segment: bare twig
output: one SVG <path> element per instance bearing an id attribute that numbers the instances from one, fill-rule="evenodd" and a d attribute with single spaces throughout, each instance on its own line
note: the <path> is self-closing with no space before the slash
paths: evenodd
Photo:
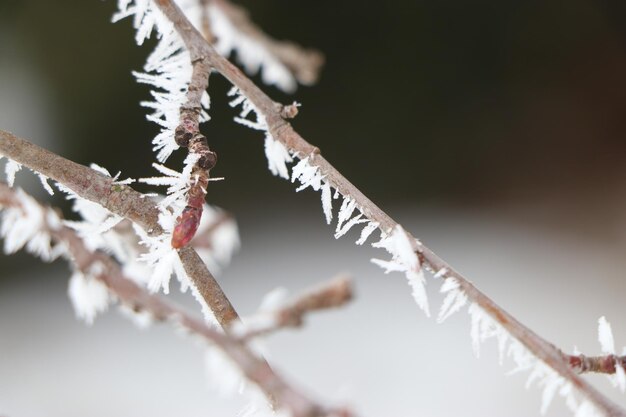
<path id="1" fill-rule="evenodd" d="M 149 312 L 156 320 L 174 322 L 216 346 L 231 360 L 248 379 L 259 387 L 268 397 L 273 399 L 279 407 L 289 410 L 295 417 L 348 416 L 347 409 L 333 409 L 319 405 L 292 387 L 261 358 L 252 353 L 245 343 L 206 325 L 200 320 L 191 316 L 179 307 L 155 295 L 151 294 L 131 280 L 124 276 L 118 264 L 105 254 L 88 250 L 83 241 L 73 229 L 49 225 L 44 217 L 43 226 L 53 240 L 66 246 L 72 262 L 76 268 L 88 274 L 98 271 L 94 276 L 106 285 L 122 302 L 136 311 Z M 21 203 L 14 190 L 0 182 L 0 207 L 21 207 Z"/>
<path id="2" fill-rule="evenodd" d="M 322 284 L 304 293 L 289 303 L 275 310 L 260 312 L 253 316 L 240 322 L 233 323 L 233 334 L 242 340 L 246 340 L 271 333 L 281 328 L 300 327 L 303 323 L 305 315 L 313 311 L 341 307 L 352 299 L 353 293 L 350 277 L 340 276 Z"/>
<path id="3" fill-rule="evenodd" d="M 215 36 L 212 31 L 209 16 L 208 9 L 209 3 L 210 5 L 210 0 L 200 0 L 201 8 L 201 19 L 202 31 L 205 38 L 209 43 L 213 43 L 215 40 Z"/>
<path id="4" fill-rule="evenodd" d="M 156 0 L 157 5 L 174 26 L 192 55 L 197 54 L 206 58 L 212 67 L 234 84 L 239 90 L 257 109 L 264 118 L 274 139 L 279 141 L 295 154 L 304 157 L 309 157 L 309 164 L 317 167 L 326 180 L 343 195 L 355 201 L 364 215 L 373 222 L 377 222 L 382 232 L 388 235 L 398 224 L 354 186 L 321 155 L 319 149 L 306 141 L 285 121 L 281 113 L 283 106 L 273 101 L 237 68 L 225 58 L 219 55 L 215 50 L 189 22 L 178 6 L 171 0 Z M 561 355 L 558 349 L 522 324 L 474 286 L 470 281 L 427 247 L 419 244 L 410 236 L 415 250 L 424 265 L 435 271 L 448 270 L 445 279 L 455 278 L 470 300 L 479 306 L 498 322 L 506 331 L 523 344 L 526 348 L 579 390 L 600 410 L 608 416 L 626 416 L 626 412 L 577 375 Z"/>
<path id="5" fill-rule="evenodd" d="M 266 35 L 260 28 L 251 21 L 246 10 L 239 6 L 233 4 L 227 0 L 202 0 L 205 2 L 212 4 L 221 11 L 240 32 L 257 41 L 288 68 L 293 74 L 298 82 L 305 85 L 313 85 L 318 79 L 320 70 L 324 63 L 324 57 L 319 51 L 310 49 L 305 49 L 292 42 L 275 40 Z"/>
<path id="6" fill-rule="evenodd" d="M 172 248 L 181 248 L 188 244 L 192 239 L 200 223 L 211 170 L 217 162 L 217 155 L 210 150 L 205 136 L 199 132 L 199 120 L 202 109 L 201 99 L 208 86 L 211 68 L 205 58 L 199 57 L 192 60 L 192 74 L 187 93 L 187 102 L 180 108 L 180 123 L 175 132 L 176 143 L 180 146 L 188 148 L 189 153 L 196 156 L 196 161 L 193 166 L 191 176 L 194 180 L 187 193 L 187 204 L 182 213 L 177 220 L 172 235 Z"/>
<path id="7" fill-rule="evenodd" d="M 113 213 L 128 218 L 153 235 L 164 233 L 158 222 L 159 211 L 153 201 L 126 185 L 115 184 L 111 178 L 92 169 L 66 159 L 5 131 L 0 131 L 0 154 L 28 167 L 64 185 L 81 197 L 99 204 Z M 187 247 L 179 252 L 185 270 L 207 304 L 213 311 L 218 321 L 222 326 L 226 326 L 239 316 L 236 311 L 209 270 L 192 248 Z"/>

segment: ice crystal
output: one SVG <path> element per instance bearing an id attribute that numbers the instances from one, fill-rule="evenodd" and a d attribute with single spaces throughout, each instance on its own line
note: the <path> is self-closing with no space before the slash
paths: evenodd
<path id="1" fill-rule="evenodd" d="M 138 82 L 150 85 L 155 89 L 151 92 L 152 100 L 140 103 L 146 107 L 152 109 L 152 113 L 146 117 L 161 126 L 161 132 L 153 139 L 154 149 L 160 162 L 164 162 L 178 146 L 174 139 L 174 131 L 179 122 L 181 106 L 186 102 L 186 92 L 191 78 L 192 68 L 189 53 L 173 25 L 160 11 L 153 2 L 146 0 L 118 0 L 118 12 L 113 16 L 114 21 L 131 16 L 136 30 L 136 42 L 141 45 L 155 30 L 158 40 L 157 45 L 149 57 L 144 67 L 144 72 L 133 72 Z M 206 92 L 202 96 L 202 103 L 203 108 L 200 119 L 202 123 L 210 118 L 205 110 L 209 108 L 209 98 Z"/>
<path id="2" fill-rule="evenodd" d="M 124 219 L 122 217 L 111 212 L 99 204 L 85 199 L 79 196 L 71 190 L 58 183 L 56 185 L 59 190 L 66 194 L 66 198 L 73 201 L 72 209 L 81 216 L 82 221 L 65 221 L 64 223 L 76 231 L 90 251 L 101 250 L 109 252 L 121 244 L 119 241 L 120 237 L 114 233 L 108 233 L 119 223 Z M 91 168 L 105 175 L 110 176 L 109 171 L 92 163 Z M 118 252 L 123 253 L 123 250 Z"/>
<path id="3" fill-rule="evenodd" d="M 159 177 L 141 178 L 139 181 L 147 184 L 161 186 L 168 186 L 167 195 L 159 204 L 162 208 L 172 207 L 176 211 L 176 215 L 180 214 L 185 205 L 187 191 L 197 180 L 191 176 L 193 168 L 195 164 L 200 156 L 194 153 L 189 153 L 184 162 L 184 167 L 181 173 L 160 164 L 153 164 L 153 167 L 164 176 Z"/>
<path id="4" fill-rule="evenodd" d="M 53 190 L 48 182 L 48 177 L 47 177 L 40 173 L 36 173 L 36 174 L 40 180 L 41 183 L 44 188 L 50 195 L 54 195 L 54 191 Z"/>
<path id="5" fill-rule="evenodd" d="M 11 254 L 25 247 L 27 251 L 39 257 L 45 261 L 51 261 L 63 253 L 61 246 L 53 247 L 49 233 L 48 228 L 58 229 L 61 224 L 57 215 L 51 210 L 40 206 L 36 201 L 18 188 L 15 193 L 17 204 L 3 208 L 2 214 L 2 223 L 0 227 L 0 235 L 4 240 L 4 250 L 6 254 Z"/>
<path id="6" fill-rule="evenodd" d="M 412 289 L 412 294 L 419 307 L 424 311 L 427 316 L 430 316 L 428 300 L 424 286 L 425 280 L 419 260 L 413 248 L 413 244 L 409 236 L 400 225 L 397 225 L 390 234 L 383 234 L 382 238 L 377 242 L 372 244 L 372 246 L 384 249 L 392 255 L 391 261 L 385 261 L 377 259 L 372 259 L 373 262 L 383 268 L 386 273 L 396 271 L 404 273 Z M 345 209 L 349 211 L 349 206 Z"/>
<path id="7" fill-rule="evenodd" d="M 440 323 L 444 321 L 453 314 L 461 309 L 467 302 L 467 296 L 460 287 L 459 281 L 454 278 L 448 278 L 443 283 L 439 292 L 446 294 L 438 315 L 437 320 Z"/>
<path id="8" fill-rule="evenodd" d="M 162 289 L 165 294 L 169 293 L 169 282 L 172 275 L 175 274 L 181 284 L 181 288 L 184 292 L 190 285 L 189 278 L 185 272 L 177 252 L 177 251 L 170 246 L 171 234 L 167 232 L 157 236 L 150 236 L 144 230 L 137 226 L 133 225 L 136 233 L 140 238 L 140 244 L 146 247 L 147 251 L 140 255 L 139 259 L 150 267 L 152 271 L 147 287 L 151 292 L 156 292 Z M 164 217 L 169 215 L 163 212 L 160 217 L 161 225 L 174 221 L 169 218 Z"/>
<path id="9" fill-rule="evenodd" d="M 22 166 L 22 165 L 10 159 L 7 160 L 5 167 L 5 171 L 7 184 L 11 187 L 13 186 L 15 180 L 15 176 L 17 172 L 21 170 Z"/>
<path id="10" fill-rule="evenodd" d="M 95 278 L 92 274 L 86 275 L 79 271 L 75 271 L 69 280 L 68 294 L 76 313 L 77 317 L 84 320 L 88 324 L 92 324 L 97 314 L 107 310 L 111 300 L 108 290 L 104 284 Z M 93 273 L 94 275 L 98 272 L 94 269 Z"/>
<path id="11" fill-rule="evenodd" d="M 500 354 L 500 362 L 502 363 L 505 354 L 514 362 L 515 366 L 508 374 L 528 372 L 528 378 L 526 384 L 526 389 L 535 384 L 542 390 L 540 411 L 544 415 L 556 394 L 563 398 L 568 408 L 578 417 L 596 417 L 601 415 L 597 409 L 587 399 L 579 399 L 571 383 L 566 380 L 550 367 L 531 353 L 527 348 L 514 338 L 498 323 L 493 319 L 480 307 L 473 302 L 468 309 L 471 319 L 471 331 L 472 343 L 476 354 L 478 354 L 479 345 L 487 339 L 496 339 Z"/>
<path id="12" fill-rule="evenodd" d="M 269 133 L 266 133 L 265 141 L 264 145 L 265 153 L 268 163 L 268 167 L 273 174 L 281 177 L 287 179 L 289 178 L 287 164 L 292 162 L 292 158 L 288 151 L 283 144 L 273 139 Z"/>
<path id="13" fill-rule="evenodd" d="M 289 69 L 276 58 L 272 54 L 263 44 L 254 38 L 238 30 L 228 17 L 218 6 L 212 5 L 209 7 L 211 28 L 217 39 L 215 46 L 216 50 L 221 54 L 228 57 L 232 52 L 236 51 L 238 60 L 239 60 L 248 74 L 255 74 L 260 70 L 262 75 L 262 79 L 265 84 L 271 85 L 275 85 L 282 90 L 289 93 L 295 91 L 297 83 Z"/>
<path id="14" fill-rule="evenodd" d="M 608 355 L 615 355 L 616 353 L 614 339 L 611 326 L 603 315 L 598 321 L 598 339 L 600 343 L 602 352 Z M 615 363 L 615 374 L 611 375 L 607 375 L 612 385 L 618 388 L 623 392 L 626 390 L 626 374 L 619 358 L 616 358 Z"/>

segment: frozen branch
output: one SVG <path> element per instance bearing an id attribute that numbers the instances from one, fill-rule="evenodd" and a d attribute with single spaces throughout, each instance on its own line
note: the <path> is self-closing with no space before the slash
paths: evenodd
<path id="1" fill-rule="evenodd" d="M 354 202 L 364 216 L 379 227 L 384 236 L 390 236 L 399 225 L 352 184 L 321 155 L 320 150 L 303 139 L 282 116 L 283 106 L 273 101 L 237 68 L 215 50 L 190 23 L 176 4 L 171 0 L 155 0 L 156 5 L 171 22 L 191 53 L 204 56 L 212 67 L 228 79 L 251 104 L 263 119 L 272 138 L 279 142 L 293 154 L 302 159 L 306 158 L 310 167 L 316 169 L 320 177 L 343 195 L 345 200 Z M 522 324 L 474 286 L 470 281 L 427 247 L 420 244 L 414 237 L 407 233 L 406 235 L 414 252 L 416 252 L 423 266 L 434 271 L 446 271 L 442 278 L 447 280 L 454 279 L 468 299 L 479 307 L 537 358 L 541 360 L 579 391 L 584 394 L 593 405 L 607 416 L 626 416 L 626 412 L 577 375 L 556 347 Z"/>
<path id="2" fill-rule="evenodd" d="M 131 280 L 125 277 L 118 264 L 105 254 L 97 252 L 91 252 L 74 230 L 62 225 L 58 216 L 51 224 L 50 217 L 51 209 L 39 205 L 42 216 L 41 231 L 49 235 L 52 240 L 66 248 L 67 256 L 78 270 L 101 281 L 121 302 L 137 312 L 147 312 L 156 320 L 177 323 L 185 329 L 219 348 L 239 369 L 247 379 L 259 387 L 267 397 L 272 399 L 280 409 L 289 410 L 294 417 L 346 416 L 350 415 L 345 409 L 336 410 L 321 406 L 293 388 L 262 359 L 253 353 L 245 343 L 206 325 L 200 320 L 191 316 L 177 306 L 155 295 L 151 294 Z M 21 191 L 17 192 L 0 182 L 0 207 L 7 208 L 11 207 L 26 211 L 30 208 L 22 207 L 25 200 L 30 205 L 38 203 Z"/>
<path id="3" fill-rule="evenodd" d="M 175 140 L 177 145 L 188 148 L 193 164 L 191 171 L 191 177 L 193 181 L 187 192 L 186 199 L 187 204 L 182 213 L 177 219 L 172 235 L 172 248 L 181 248 L 189 243 L 194 236 L 200 224 L 204 202 L 210 177 L 210 171 L 215 165 L 217 161 L 217 155 L 210 150 L 205 136 L 200 133 L 199 129 L 200 115 L 202 111 L 202 98 L 208 88 L 209 76 L 212 69 L 203 57 L 192 57 L 192 75 L 187 92 L 187 100 L 180 110 L 180 123 L 175 132 Z"/>
<path id="4" fill-rule="evenodd" d="M 266 35 L 260 28 L 251 21 L 248 12 L 243 8 L 233 4 L 227 0 L 202 0 L 209 3 L 225 15 L 237 31 L 253 39 L 266 49 L 289 69 L 295 77 L 298 82 L 305 85 L 313 85 L 318 79 L 320 70 L 324 63 L 324 57 L 318 50 L 305 49 L 292 42 L 275 40 Z"/>
<path id="5" fill-rule="evenodd" d="M 205 38 L 209 43 L 213 43 L 215 40 L 215 36 L 212 31 L 211 26 L 208 8 L 211 0 L 200 0 L 201 9 L 200 16 L 202 31 Z"/>
<path id="6" fill-rule="evenodd" d="M 9 158 L 64 185 L 81 197 L 99 204 L 113 213 L 127 218 L 140 226 L 149 234 L 155 236 L 164 232 L 158 222 L 159 210 L 151 199 L 125 185 L 114 184 L 112 178 L 92 169 L 66 159 L 5 131 L 0 131 L 0 154 Z M 186 272 L 206 303 L 211 308 L 221 326 L 226 326 L 238 316 L 235 310 L 215 279 L 193 248 L 187 247 L 178 252 Z"/>
<path id="7" fill-rule="evenodd" d="M 307 314 L 315 311 L 341 307 L 351 300 L 353 296 L 350 277 L 341 276 L 322 284 L 302 294 L 289 303 L 269 311 L 260 311 L 253 316 L 233 324 L 232 331 L 240 340 L 247 340 L 274 332 L 282 328 L 299 327 L 303 324 L 304 318 Z"/>

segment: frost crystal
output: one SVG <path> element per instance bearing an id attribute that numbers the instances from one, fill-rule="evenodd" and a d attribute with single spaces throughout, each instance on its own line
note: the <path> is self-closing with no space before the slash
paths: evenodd
<path id="1" fill-rule="evenodd" d="M 450 316 L 461 309 L 467 302 L 467 295 L 462 290 L 458 282 L 455 278 L 448 278 L 443 283 L 439 292 L 446 294 L 438 315 L 437 321 L 440 323 L 446 320 Z"/>
<path id="2" fill-rule="evenodd" d="M 295 79 L 287 67 L 286 67 L 269 52 L 262 43 L 238 30 L 224 13 L 216 6 L 212 5 L 209 7 L 211 28 L 216 36 L 217 40 L 215 47 L 220 54 L 227 56 L 236 51 L 238 60 L 239 60 L 248 74 L 256 74 L 260 69 L 262 72 L 262 79 L 265 84 L 271 85 L 275 85 L 282 90 L 289 93 L 295 91 L 297 84 Z"/>
<path id="3" fill-rule="evenodd" d="M 149 236 L 144 230 L 137 226 L 133 225 L 135 232 L 141 239 L 139 243 L 147 248 L 147 252 L 142 254 L 139 259 L 144 262 L 151 268 L 152 272 L 147 286 L 150 291 L 155 292 L 163 289 L 164 293 L 169 293 L 169 280 L 174 273 L 180 281 L 182 290 L 186 290 L 190 286 L 189 279 L 184 270 L 177 252 L 177 251 L 170 246 L 171 233 L 164 233 L 158 236 Z M 160 223 L 173 222 L 173 220 L 160 218 Z M 167 216 L 165 213 L 161 216 Z"/>
<path id="4" fill-rule="evenodd" d="M 98 313 L 106 311 L 111 300 L 108 290 L 104 284 L 92 276 L 85 276 L 82 272 L 76 271 L 69 280 L 68 294 L 76 313 L 77 317 L 84 320 L 88 324 L 92 324 L 95 317 Z"/>
<path id="5" fill-rule="evenodd" d="M 550 367 L 536 357 L 517 340 L 510 335 L 500 324 L 495 321 L 481 308 L 473 302 L 468 309 L 471 319 L 471 333 L 474 350 L 478 354 L 479 345 L 486 340 L 492 338 L 496 339 L 500 353 L 501 363 L 505 353 L 513 360 L 515 367 L 508 373 L 510 374 L 529 371 L 529 375 L 526 384 L 526 389 L 535 384 L 542 389 L 541 407 L 540 411 L 544 415 L 556 393 L 563 398 L 568 408 L 578 417 L 598 417 L 602 414 L 587 400 L 577 398 L 573 386 Z"/>
<path id="6" fill-rule="evenodd" d="M 264 149 L 268 162 L 268 167 L 272 173 L 285 179 L 289 179 L 287 164 L 292 162 L 292 158 L 288 151 L 282 143 L 273 139 L 269 133 L 266 133 Z"/>
<path id="7" fill-rule="evenodd" d="M 13 187 L 14 182 L 16 173 L 21 170 L 22 166 L 22 165 L 10 159 L 9 158 L 5 166 L 5 170 L 7 182 L 10 187 Z"/>
<path id="8" fill-rule="evenodd" d="M 113 18 L 113 22 L 129 16 L 133 16 L 133 25 L 136 30 L 136 41 L 140 45 L 149 37 L 153 31 L 157 32 L 158 41 L 157 45 L 145 64 L 143 73 L 137 72 L 133 73 L 139 82 L 151 85 L 155 88 L 151 93 L 153 100 L 140 103 L 153 111 L 147 118 L 160 126 L 163 130 L 153 139 L 154 149 L 157 153 L 157 159 L 163 163 L 178 146 L 174 140 L 174 131 L 179 122 L 179 110 L 186 101 L 186 94 L 192 71 L 190 56 L 173 25 L 150 0 L 118 0 L 118 11 Z M 209 99 L 205 91 L 201 103 L 204 109 L 208 109 Z M 208 114 L 203 110 L 199 121 L 203 122 L 209 119 Z"/>
<path id="9" fill-rule="evenodd" d="M 602 352 L 608 355 L 615 355 L 616 352 L 612 330 L 610 325 L 603 315 L 598 321 L 598 339 L 600 343 Z M 612 385 L 618 388 L 623 392 L 626 390 L 626 374 L 620 360 L 616 358 L 615 363 L 615 375 L 607 375 Z"/>
<path id="10" fill-rule="evenodd" d="M 190 177 L 194 166 L 200 156 L 194 153 L 189 153 L 184 162 L 184 167 L 181 173 L 159 164 L 153 164 L 153 167 L 163 175 L 162 177 L 139 178 L 139 181 L 150 185 L 167 186 L 167 197 L 158 204 L 163 208 L 170 207 L 174 207 L 177 211 L 176 215 L 180 214 L 186 203 L 186 194 L 189 189 L 197 179 Z"/>
<path id="11" fill-rule="evenodd" d="M 48 182 L 48 177 L 44 176 L 43 174 L 37 173 L 36 174 L 40 180 L 41 183 L 44 188 L 50 195 L 54 195 L 54 192 Z"/>
<path id="12" fill-rule="evenodd" d="M 384 261 L 377 259 L 371 259 L 374 263 L 385 269 L 387 273 L 394 271 L 404 272 L 409 283 L 412 288 L 412 294 L 419 307 L 424 311 L 427 316 L 430 316 L 428 301 L 424 286 L 425 280 L 422 269 L 417 256 L 414 251 L 412 242 L 408 235 L 400 225 L 397 225 L 393 231 L 388 235 L 383 235 L 380 241 L 372 244 L 373 247 L 382 248 L 386 250 L 392 255 L 391 261 Z M 348 206 L 345 210 L 349 210 Z"/>
<path id="13" fill-rule="evenodd" d="M 613 336 L 611 326 L 603 315 L 598 321 L 598 339 L 601 344 L 602 352 L 606 354 L 615 354 L 615 349 Z"/>

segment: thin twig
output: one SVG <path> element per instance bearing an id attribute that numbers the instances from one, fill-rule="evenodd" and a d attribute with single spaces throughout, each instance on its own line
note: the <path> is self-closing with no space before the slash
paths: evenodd
<path id="1" fill-rule="evenodd" d="M 201 8 L 201 22 L 203 34 L 206 40 L 210 43 L 214 43 L 216 38 L 211 28 L 210 19 L 208 9 L 211 0 L 200 0 Z"/>
<path id="2" fill-rule="evenodd" d="M 171 246 L 177 249 L 184 247 L 191 241 L 200 224 L 205 198 L 210 177 L 210 170 L 216 165 L 217 155 L 210 150 L 205 136 L 199 132 L 199 121 L 202 110 L 201 99 L 208 86 L 211 67 L 203 57 L 192 59 L 192 75 L 187 92 L 187 100 L 180 110 L 180 123 L 175 132 L 175 141 L 179 146 L 187 147 L 190 155 L 196 155 L 196 161 L 192 167 L 191 177 L 194 181 L 187 192 L 187 204 L 182 213 L 177 219 L 172 235 Z"/>
<path id="3" fill-rule="evenodd" d="M 212 67 L 230 81 L 257 109 L 264 118 L 274 139 L 278 140 L 291 151 L 302 157 L 309 157 L 309 163 L 313 166 L 317 166 L 323 177 L 345 197 L 348 197 L 355 201 L 364 215 L 373 222 L 377 222 L 382 232 L 388 234 L 394 229 L 397 223 L 363 194 L 323 157 L 318 149 L 303 139 L 281 115 L 282 106 L 272 100 L 236 67 L 225 58 L 218 54 L 215 50 L 190 23 L 178 6 L 171 0 L 156 0 L 157 6 L 172 23 L 192 54 L 196 53 L 206 58 Z M 457 280 L 469 299 L 484 310 L 525 347 L 585 395 L 600 410 L 609 416 L 626 416 L 626 412 L 577 375 L 576 373 L 562 357 L 558 349 L 522 324 L 474 286 L 470 281 L 427 247 L 419 244 L 409 235 L 414 243 L 414 248 L 423 264 L 435 271 L 446 269 L 445 279 L 453 278 Z"/>
<path id="4" fill-rule="evenodd" d="M 319 77 L 320 70 L 324 63 L 324 56 L 319 51 L 311 49 L 306 49 L 292 42 L 286 41 L 278 41 L 269 37 L 256 25 L 251 21 L 247 11 L 243 8 L 234 4 L 227 0 L 202 0 L 211 4 L 220 9 L 238 31 L 255 40 L 266 49 L 289 69 L 299 83 L 306 85 L 311 85 L 315 83 Z"/>
<path id="5" fill-rule="evenodd" d="M 242 340 L 247 340 L 272 333 L 283 328 L 292 328 L 302 326 L 304 318 L 310 312 L 343 306 L 353 298 L 353 292 L 350 278 L 345 276 L 339 276 L 299 295 L 294 300 L 275 310 L 258 312 L 253 316 L 236 323 L 231 327 L 232 333 Z"/>
<path id="6" fill-rule="evenodd" d="M 292 387 L 279 375 L 268 366 L 267 362 L 253 353 L 245 343 L 206 325 L 204 322 L 190 315 L 182 309 L 158 296 L 149 293 L 123 274 L 118 264 L 105 254 L 88 250 L 83 241 L 73 230 L 65 226 L 50 226 L 44 217 L 44 229 L 55 242 L 64 244 L 75 267 L 87 274 L 99 271 L 94 277 L 103 282 L 120 301 L 136 311 L 148 312 L 156 320 L 177 323 L 189 331 L 202 337 L 207 341 L 216 346 L 231 360 L 248 379 L 255 384 L 270 398 L 274 399 L 279 407 L 289 410 L 295 417 L 347 416 L 347 410 L 330 408 L 319 405 Z M 0 207 L 21 207 L 21 203 L 14 190 L 4 183 L 0 183 Z"/>
<path id="7" fill-rule="evenodd" d="M 158 222 L 159 212 L 154 201 L 126 185 L 114 184 L 112 178 L 89 168 L 66 159 L 5 131 L 0 130 L 0 154 L 5 156 L 64 185 L 81 197 L 99 204 L 113 213 L 128 218 L 152 235 L 158 235 L 164 232 Z M 187 247 L 178 252 L 185 270 L 207 304 L 213 311 L 219 323 L 225 327 L 239 316 L 213 276 L 192 247 Z"/>

